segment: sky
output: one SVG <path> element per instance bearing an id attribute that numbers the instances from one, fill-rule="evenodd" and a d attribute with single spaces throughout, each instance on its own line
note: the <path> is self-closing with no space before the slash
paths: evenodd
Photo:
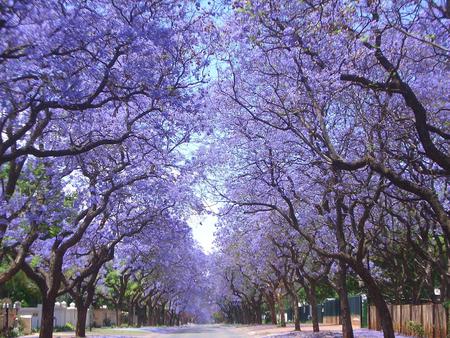
<path id="1" fill-rule="evenodd" d="M 193 232 L 193 236 L 196 241 L 200 244 L 203 249 L 204 253 L 211 253 L 213 248 L 214 235 L 215 229 L 215 225 L 217 221 L 217 216 L 213 215 L 193 215 L 188 219 L 188 223 L 191 227 Z"/>
<path id="2" fill-rule="evenodd" d="M 193 237 L 200 245 L 205 253 L 210 253 L 213 251 L 214 233 L 216 229 L 215 225 L 217 224 L 218 218 L 215 214 L 219 211 L 219 207 L 217 203 L 213 202 L 212 198 L 208 197 L 201 192 L 201 187 L 197 187 L 196 192 L 203 201 L 204 208 L 212 213 L 199 215 L 198 213 L 192 213 L 187 221 L 188 225 L 192 228 Z M 193 160 L 192 159 L 201 146 L 204 146 L 203 142 L 199 141 L 194 135 L 192 140 L 186 144 L 180 145 L 179 149 L 185 158 Z"/>

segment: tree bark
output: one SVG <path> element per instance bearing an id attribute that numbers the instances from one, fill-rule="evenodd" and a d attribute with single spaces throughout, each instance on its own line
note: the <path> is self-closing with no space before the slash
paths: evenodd
<path id="1" fill-rule="evenodd" d="M 165 317 L 166 312 L 165 311 L 165 307 L 166 303 L 162 303 L 161 310 L 161 325 L 165 325 L 166 320 Z"/>
<path id="2" fill-rule="evenodd" d="M 129 326 L 133 326 L 134 324 L 134 306 L 133 302 L 130 302 L 130 304 L 128 308 L 128 324 Z"/>
<path id="3" fill-rule="evenodd" d="M 141 306 L 143 305 L 136 304 L 135 311 L 137 319 L 137 327 L 141 327 L 144 325 L 145 325 L 147 319 L 146 306 Z"/>
<path id="4" fill-rule="evenodd" d="M 78 337 L 86 337 L 86 323 L 88 310 L 91 305 L 92 304 L 95 292 L 95 287 L 99 270 L 101 266 L 100 264 L 97 269 L 89 278 L 89 279 L 85 285 L 80 284 L 75 288 L 69 291 L 75 302 L 77 308 L 77 312 L 76 335 Z"/>
<path id="5" fill-rule="evenodd" d="M 42 309 L 41 326 L 40 331 L 39 338 L 48 338 L 53 336 L 54 322 L 54 313 L 56 297 L 50 297 L 44 297 L 43 300 Z"/>
<path id="6" fill-rule="evenodd" d="M 125 276 L 121 276 L 120 279 L 120 284 L 117 301 L 116 306 L 116 317 L 117 323 L 116 321 L 117 326 L 121 326 L 122 324 L 122 319 L 121 312 L 123 308 L 124 302 L 124 298 L 129 276 L 127 275 Z"/>
<path id="7" fill-rule="evenodd" d="M 270 292 L 267 292 L 265 296 L 266 298 L 267 303 L 269 307 L 271 318 L 271 322 L 273 325 L 277 325 L 276 310 L 275 303 L 274 294 Z"/>
<path id="8" fill-rule="evenodd" d="M 353 268 L 358 274 L 367 286 L 370 299 L 374 302 L 377 310 L 377 314 L 380 318 L 380 322 L 383 332 L 384 338 L 395 338 L 395 334 L 393 326 L 392 319 L 389 309 L 382 293 L 379 287 L 367 268 L 362 264 L 356 264 Z"/>
<path id="9" fill-rule="evenodd" d="M 295 331 L 301 331 L 300 320 L 300 314 L 298 304 L 298 297 L 292 297 L 293 314 L 295 327 Z"/>
<path id="10" fill-rule="evenodd" d="M 256 324 L 262 324 L 262 311 L 261 307 L 262 301 L 262 295 L 260 295 L 253 301 L 252 302 L 252 306 L 254 310 L 253 313 L 254 314 L 253 321 Z"/>
<path id="11" fill-rule="evenodd" d="M 154 313 L 152 305 L 152 301 L 150 299 L 147 303 L 147 324 L 150 326 L 154 325 L 153 314 Z"/>
<path id="12" fill-rule="evenodd" d="M 121 325 L 120 310 L 118 307 L 116 307 L 115 312 L 116 321 L 116 325 L 119 326 Z"/>
<path id="13" fill-rule="evenodd" d="M 77 305 L 77 314 L 76 333 L 76 337 L 86 337 L 86 324 L 88 309 L 89 307 Z"/>
<path id="14" fill-rule="evenodd" d="M 371 299 L 375 305 L 377 310 L 377 314 L 380 319 L 381 326 L 383 331 L 384 338 L 395 338 L 395 335 L 393 327 L 392 320 L 389 310 L 385 301 L 383 297 L 379 291 L 373 290 L 368 286 L 369 295 Z"/>
<path id="15" fill-rule="evenodd" d="M 313 332 L 319 332 L 319 327 L 318 310 L 317 303 L 316 286 L 311 284 L 307 293 L 308 301 L 311 307 L 311 313 L 313 328 Z"/>
<path id="16" fill-rule="evenodd" d="M 354 337 L 352 325 L 351 320 L 350 308 L 348 298 L 348 292 L 346 283 L 347 269 L 347 265 L 343 262 L 339 262 L 338 283 L 338 288 L 340 303 L 341 318 L 342 324 L 342 328 L 343 338 L 352 338 Z"/>
<path id="17" fill-rule="evenodd" d="M 280 295 L 278 298 L 278 302 L 280 318 L 280 326 L 282 327 L 286 327 L 285 314 L 284 304 L 283 303 L 282 298 Z"/>
<path id="18" fill-rule="evenodd" d="M 269 304 L 271 316 L 271 322 L 273 325 L 277 325 L 276 309 L 275 305 L 275 301 L 273 299 L 271 303 L 269 303 Z"/>

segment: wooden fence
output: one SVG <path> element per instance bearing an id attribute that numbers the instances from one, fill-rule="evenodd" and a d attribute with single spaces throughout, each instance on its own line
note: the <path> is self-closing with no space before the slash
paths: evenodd
<path id="1" fill-rule="evenodd" d="M 408 324 L 411 321 L 422 325 L 425 333 L 425 337 L 430 338 L 447 338 L 447 325 L 446 321 L 445 310 L 442 304 L 438 304 L 428 303 L 429 304 L 413 305 L 408 304 L 404 305 L 388 305 L 392 317 L 394 329 L 396 332 L 408 335 L 413 335 Z M 370 306 L 369 315 L 369 329 L 381 330 L 381 326 L 375 306 Z"/>
<path id="2" fill-rule="evenodd" d="M 117 325 L 116 318 L 116 314 L 115 310 L 109 309 L 99 308 L 101 309 L 94 309 L 93 316 L 93 323 L 95 327 L 109 326 L 113 325 Z M 122 312 L 120 315 L 123 316 Z"/>
<path id="3" fill-rule="evenodd" d="M 15 320 L 16 316 L 16 310 L 14 309 L 8 309 L 8 317 L 6 314 L 6 309 L 0 308 L 0 337 L 2 337 L 1 331 L 3 333 L 6 329 L 10 329 L 14 327 Z"/>

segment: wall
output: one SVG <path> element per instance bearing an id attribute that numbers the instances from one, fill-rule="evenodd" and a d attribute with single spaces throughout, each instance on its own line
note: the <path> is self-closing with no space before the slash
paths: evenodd
<path id="1" fill-rule="evenodd" d="M 39 326 L 41 315 L 41 307 L 30 307 L 26 308 L 20 308 L 18 315 L 21 316 L 23 315 L 26 316 L 30 315 L 31 317 L 31 327 L 34 329 L 38 328 Z"/>
<path id="2" fill-rule="evenodd" d="M 74 303 L 71 303 L 68 307 L 65 302 L 60 303 L 55 303 L 54 324 L 56 326 L 63 326 L 70 322 L 74 326 L 76 325 L 77 317 L 77 310 Z M 39 303 L 38 307 L 29 308 L 25 307 L 19 309 L 18 316 L 27 315 L 32 315 L 31 321 L 32 329 L 39 329 L 42 315 L 42 305 Z M 86 327 L 89 327 L 91 320 L 90 310 L 88 310 L 88 314 L 86 322 Z"/>

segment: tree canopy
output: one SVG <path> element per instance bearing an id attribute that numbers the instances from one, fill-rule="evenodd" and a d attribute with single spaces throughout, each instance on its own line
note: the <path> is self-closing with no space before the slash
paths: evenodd
<path id="1" fill-rule="evenodd" d="M 286 305 L 294 309 L 296 329 L 300 329 L 298 302 L 303 300 L 315 308 L 323 298 L 330 294 L 339 297 L 344 337 L 353 337 L 348 297 L 352 292 L 365 292 L 378 311 L 385 337 L 395 337 L 388 303 L 411 303 L 438 301 L 434 289 L 440 289 L 440 302 L 448 302 L 450 296 L 449 251 L 450 230 L 449 197 L 450 153 L 449 46 L 450 1 L 414 1 L 271 0 L 195 1 L 57 0 L 35 1 L 13 0 L 0 5 L 0 223 L 0 284 L 2 294 L 31 304 L 42 300 L 43 310 L 40 337 L 51 337 L 55 300 L 68 296 L 76 303 L 78 314 L 77 336 L 85 336 L 85 320 L 89 306 L 107 304 L 116 310 L 116 323 L 121 324 L 121 311 L 127 311 L 129 324 L 174 325 L 189 321 L 208 322 L 213 318 L 242 323 L 261 323 L 264 309 L 275 324 L 278 310 L 283 324 Z M 217 214 L 215 249 L 210 254 L 202 251 L 188 223 L 192 214 Z M 314 330 L 319 330 L 317 311 L 312 311 Z"/>

